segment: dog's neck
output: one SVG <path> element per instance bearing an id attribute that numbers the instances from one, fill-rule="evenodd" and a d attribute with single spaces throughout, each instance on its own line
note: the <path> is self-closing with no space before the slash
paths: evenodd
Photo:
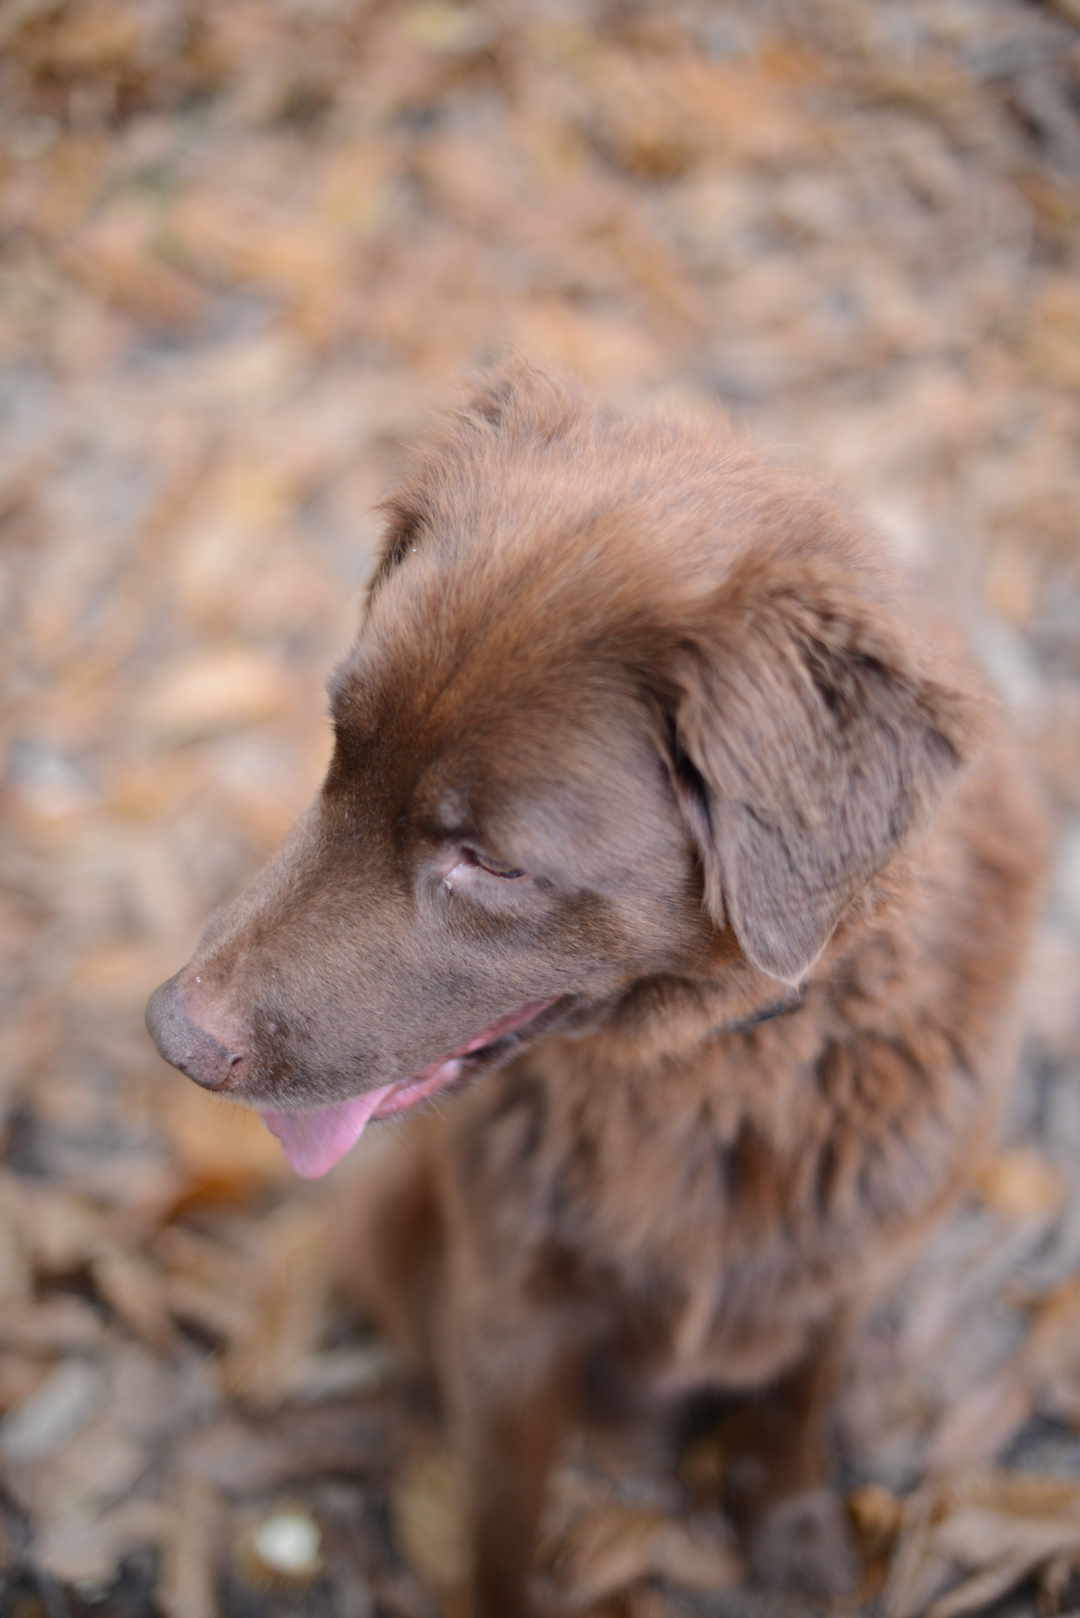
<path id="1" fill-rule="evenodd" d="M 723 1024 L 713 1031 L 717 1034 L 736 1033 L 745 1031 L 759 1024 L 795 1014 L 805 1005 L 809 989 L 809 982 L 805 981 L 797 987 L 790 988 L 780 999 L 746 1016 Z"/>
<path id="2" fill-rule="evenodd" d="M 797 1017 L 815 987 L 825 988 L 848 975 L 851 959 L 880 931 L 883 920 L 908 897 L 912 870 L 906 860 L 897 860 L 868 887 L 849 911 L 823 953 L 799 986 L 786 986 L 748 962 L 727 933 L 717 935 L 712 948 L 685 972 L 637 981 L 585 1034 L 595 1040 L 596 1054 L 605 1062 L 628 1071 L 658 1060 L 689 1059 L 721 1037 L 743 1033 L 779 1018 Z"/>

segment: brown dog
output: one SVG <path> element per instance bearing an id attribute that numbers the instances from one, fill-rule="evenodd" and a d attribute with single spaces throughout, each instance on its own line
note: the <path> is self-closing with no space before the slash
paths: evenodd
<path id="1" fill-rule="evenodd" d="M 732 1507 L 763 1577 L 837 1589 L 852 1576 L 841 1510 L 825 1486 L 824 1421 L 845 1327 L 887 1268 L 970 1177 L 1017 1045 L 1014 988 L 1030 926 L 1042 843 L 1039 811 L 999 713 L 950 633 L 935 622 L 859 525 L 808 479 L 773 468 L 719 427 L 621 419 L 587 402 L 575 387 L 516 366 L 499 373 L 431 444 L 390 508 L 390 529 L 359 639 L 332 687 L 337 750 L 318 801 L 259 880 L 212 923 L 190 964 L 155 994 L 147 1017 L 162 1054 L 200 1083 L 258 1107 L 300 1173 L 322 1173 L 373 1118 L 399 1114 L 441 1090 L 440 1108 L 411 1125 L 409 1151 L 377 1162 L 356 1264 L 366 1291 L 409 1353 L 438 1369 L 470 1471 L 475 1532 L 475 1613 L 492 1618 L 528 1613 L 527 1574 L 548 1462 L 584 1387 L 632 1375 L 652 1389 L 716 1388 L 753 1395 L 729 1471 Z"/>

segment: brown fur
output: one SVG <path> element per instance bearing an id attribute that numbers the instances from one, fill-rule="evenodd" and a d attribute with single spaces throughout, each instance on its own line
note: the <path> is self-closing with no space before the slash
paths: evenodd
<path id="1" fill-rule="evenodd" d="M 586 1385 L 624 1376 L 661 1392 L 707 1385 L 748 1395 L 729 1499 L 764 1578 L 834 1589 L 852 1577 L 842 1517 L 826 1485 L 825 1419 L 846 1328 L 883 1276 L 971 1177 L 1016 1052 L 1014 989 L 1031 923 L 1042 839 L 1039 811 L 1001 716 L 961 649 L 857 522 L 809 479 L 776 469 L 720 427 L 610 416 L 569 385 L 515 366 L 495 376 L 428 447 L 390 506 L 390 531 L 360 639 L 334 683 L 337 750 L 319 801 L 257 883 L 216 921 L 177 983 L 196 1034 L 237 1063 L 236 1096 L 268 1105 L 310 1105 L 408 1076 L 520 1003 L 555 998 L 534 1024 L 473 1060 L 480 1079 L 408 1125 L 406 1140 L 373 1164 L 353 1242 L 357 1283 L 412 1358 L 437 1370 L 472 1478 L 478 1618 L 528 1613 L 527 1570 L 548 1464 Z M 454 892 L 463 846 L 528 875 L 509 879 L 480 872 Z"/>

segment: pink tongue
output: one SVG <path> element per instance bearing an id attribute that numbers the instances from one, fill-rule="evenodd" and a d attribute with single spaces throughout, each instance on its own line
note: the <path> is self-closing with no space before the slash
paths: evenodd
<path id="1" fill-rule="evenodd" d="M 294 1111 L 260 1109 L 260 1116 L 267 1129 L 281 1141 L 285 1157 L 293 1169 L 304 1178 L 316 1178 L 326 1173 L 358 1140 L 370 1118 L 396 1085 L 390 1084 L 340 1103 Z"/>
<path id="2" fill-rule="evenodd" d="M 356 1142 L 373 1116 L 392 1116 L 454 1081 L 460 1073 L 459 1057 L 468 1055 L 500 1037 L 525 1025 L 555 1001 L 551 999 L 533 1002 L 497 1019 L 469 1041 L 405 1081 L 397 1081 L 340 1103 L 297 1110 L 258 1109 L 264 1126 L 281 1141 L 285 1157 L 293 1169 L 305 1178 L 316 1178 L 326 1173 Z"/>

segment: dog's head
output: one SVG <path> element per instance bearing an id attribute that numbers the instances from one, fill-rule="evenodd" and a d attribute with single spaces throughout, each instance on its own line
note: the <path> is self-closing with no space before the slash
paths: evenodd
<path id="1" fill-rule="evenodd" d="M 572 387 L 516 365 L 497 374 L 426 448 L 406 486 L 389 502 L 389 530 L 358 641 L 331 684 L 336 750 L 319 798 L 257 881 L 212 921 L 191 962 L 154 995 L 147 1017 L 162 1054 L 199 1082 L 259 1107 L 301 1172 L 319 1173 L 352 1143 L 370 1116 L 385 1116 L 494 1063 L 552 1028 L 599 1017 L 647 979 L 698 980 L 740 971 L 795 984 L 808 973 L 856 896 L 896 855 L 973 747 L 978 703 L 963 672 L 917 630 L 918 612 L 872 542 L 813 484 L 770 467 L 726 432 L 664 418 L 640 423 L 607 415 Z"/>

